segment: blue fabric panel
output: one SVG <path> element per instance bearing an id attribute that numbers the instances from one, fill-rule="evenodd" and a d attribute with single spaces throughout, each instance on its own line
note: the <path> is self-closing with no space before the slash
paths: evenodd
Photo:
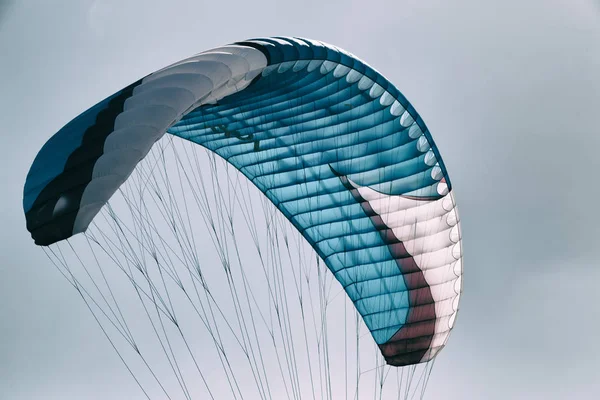
<path id="1" fill-rule="evenodd" d="M 429 138 L 426 128 L 412 107 L 393 85 L 361 61 L 333 49 L 299 39 L 295 41 L 274 38 L 259 39 L 254 43 L 261 45 L 270 62 L 262 76 L 245 90 L 225 98 L 215 104 L 198 107 L 170 129 L 170 133 L 195 142 L 217 153 L 245 174 L 282 211 L 313 246 L 343 286 L 363 317 L 378 344 L 385 343 L 404 324 L 410 304 L 406 285 L 396 261 L 368 216 L 331 168 L 360 184 L 391 195 L 415 194 L 438 197 L 431 173 L 432 167 L 424 162 L 425 153 L 417 148 L 417 138 L 411 138 L 398 117 L 390 113 L 390 105 L 382 104 L 378 95 L 373 99 L 367 90 L 358 89 L 358 81 L 334 76 L 335 64 L 327 64 L 332 68 L 327 74 L 321 65 L 309 72 L 306 62 L 295 68 L 297 60 L 320 60 L 339 63 L 363 74 L 389 92 L 411 113 L 422 132 Z"/>

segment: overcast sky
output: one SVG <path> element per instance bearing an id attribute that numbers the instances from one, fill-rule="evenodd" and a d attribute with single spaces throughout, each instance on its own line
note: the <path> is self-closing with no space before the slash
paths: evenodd
<path id="1" fill-rule="evenodd" d="M 399 88 L 424 118 L 440 149 L 451 176 L 461 214 L 465 260 L 465 278 L 460 315 L 447 347 L 441 354 L 429 384 L 430 399 L 600 399 L 600 303 L 598 299 L 600 276 L 600 195 L 598 150 L 600 143 L 600 9 L 598 0 L 406 0 L 212 1 L 86 0 L 56 1 L 0 0 L 0 177 L 2 196 L 0 213 L 0 399 L 80 399 L 95 398 L 126 399 L 137 390 L 77 294 L 57 272 L 28 236 L 21 205 L 22 189 L 29 166 L 44 142 L 69 120 L 108 95 L 156 69 L 206 49 L 252 37 L 279 35 L 308 37 L 335 44 L 366 60 Z"/>

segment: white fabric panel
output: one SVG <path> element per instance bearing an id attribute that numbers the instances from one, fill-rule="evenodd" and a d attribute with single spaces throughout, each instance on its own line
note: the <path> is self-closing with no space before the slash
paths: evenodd
<path id="1" fill-rule="evenodd" d="M 124 106 L 124 110 L 128 110 L 145 106 L 169 104 L 171 108 L 178 110 L 185 108 L 194 103 L 197 99 L 196 94 L 187 88 L 175 87 L 161 87 L 146 91 L 141 94 L 135 94 L 126 100 Z"/>
<path id="2" fill-rule="evenodd" d="M 158 105 L 147 105 L 126 110 L 125 110 L 116 117 L 114 126 L 115 130 L 135 126 L 150 126 L 157 129 L 165 129 L 172 124 L 173 120 L 177 118 L 178 111 L 169 104 L 160 104 Z"/>
<path id="3" fill-rule="evenodd" d="M 167 75 L 157 79 L 148 81 L 134 89 L 134 95 L 141 95 L 145 92 L 154 90 L 158 88 L 184 88 L 192 92 L 195 98 L 198 99 L 207 94 L 214 88 L 213 80 L 208 76 L 191 73 L 181 73 L 179 74 Z"/>
<path id="4" fill-rule="evenodd" d="M 453 270 L 453 263 L 447 264 L 433 268 L 429 268 L 423 271 L 426 281 L 431 285 L 437 285 L 441 283 L 447 282 L 451 280 L 457 278 Z"/>
<path id="5" fill-rule="evenodd" d="M 456 243 L 451 240 L 450 234 L 451 228 L 446 228 L 445 230 L 437 231 L 437 233 L 433 233 L 428 236 L 426 236 L 412 240 L 404 240 L 403 242 L 408 252 L 414 256 L 415 255 L 428 253 L 452 246 Z M 397 229 L 393 229 L 394 233 Z"/>
<path id="6" fill-rule="evenodd" d="M 214 102 L 224 97 L 244 89 L 267 65 L 267 61 L 262 52 L 251 47 L 230 45 L 204 52 L 162 69 L 144 78 L 141 84 L 135 87 L 132 96 L 125 101 L 123 112 L 116 117 L 113 132 L 106 138 L 103 155 L 99 158 L 94 166 L 92 177 L 82 196 L 79 210 L 74 223 L 73 234 L 84 231 L 95 216 L 114 193 L 125 181 L 141 159 L 145 157 L 152 146 L 168 129 L 190 110 L 208 102 Z M 63 208 L 67 205 L 68 199 L 58 201 L 55 208 Z"/>
<path id="7" fill-rule="evenodd" d="M 449 265 L 456 261 L 452 251 L 453 248 L 449 247 L 450 248 L 444 248 L 434 252 L 413 255 L 414 260 L 417 264 L 422 270 L 426 270 L 440 267 L 444 265 Z"/>
<path id="8" fill-rule="evenodd" d="M 134 148 L 132 147 L 115 150 L 105 154 L 99 158 L 94 167 L 91 184 L 99 185 L 96 181 L 98 178 L 113 175 L 117 177 L 127 176 L 130 172 L 129 170 L 137 164 L 145 154 L 144 149 Z M 82 198 L 82 203 L 94 201 L 98 199 L 97 197 L 86 198 L 86 196 L 91 196 L 85 191 Z"/>
<path id="9" fill-rule="evenodd" d="M 443 317 L 448 317 L 453 314 L 454 311 L 452 306 L 455 298 L 456 294 L 454 290 L 455 283 L 458 278 L 454 277 L 454 280 L 435 285 L 430 286 L 432 290 L 434 298 L 435 300 L 437 297 L 436 308 L 436 314 L 438 318 Z"/>
<path id="10" fill-rule="evenodd" d="M 440 216 L 435 216 L 428 220 L 401 225 L 402 219 L 391 219 L 390 223 L 394 225 L 388 225 L 389 228 L 394 228 L 395 235 L 401 240 L 415 239 L 425 237 L 430 235 L 432 231 L 440 230 L 445 224 L 449 230 L 453 227 L 446 223 L 447 215 L 445 214 Z M 387 217 L 392 214 L 386 214 Z"/>
<path id="11" fill-rule="evenodd" d="M 361 196 L 392 230 L 397 238 L 402 241 L 408 253 L 412 255 L 429 286 L 435 305 L 436 318 L 434 334 L 431 346 L 422 359 L 426 361 L 434 357 L 445 344 L 456 317 L 460 294 L 462 290 L 462 249 L 460 239 L 460 223 L 452 193 L 447 194 L 438 200 L 424 200 L 398 196 L 390 196 L 367 187 L 363 187 L 350 180 L 350 184 L 357 189 Z"/>
<path id="12" fill-rule="evenodd" d="M 248 71 L 252 71 L 261 70 L 266 66 L 266 59 L 264 55 L 259 51 L 251 47 L 244 46 L 238 45 L 229 45 L 205 52 L 200 55 L 209 54 L 215 52 L 221 52 L 228 53 L 234 55 L 239 56 L 248 63 Z"/>
<path id="13" fill-rule="evenodd" d="M 109 152 L 125 148 L 147 149 L 147 152 L 154 142 L 148 144 L 146 139 L 150 137 L 157 141 L 163 134 L 159 129 L 148 125 L 144 126 L 144 130 L 138 125 L 115 130 L 106 140 L 104 146 L 104 151 L 108 153 Z"/>

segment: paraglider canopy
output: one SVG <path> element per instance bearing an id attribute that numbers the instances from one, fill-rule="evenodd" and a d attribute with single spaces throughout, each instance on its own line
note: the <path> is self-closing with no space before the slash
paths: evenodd
<path id="1" fill-rule="evenodd" d="M 29 231 L 38 245 L 50 246 L 85 230 L 165 132 L 197 144 L 220 156 L 250 180 L 294 226 L 318 254 L 352 300 L 387 362 L 395 367 L 430 361 L 446 343 L 457 313 L 462 279 L 461 235 L 450 177 L 431 135 L 418 113 L 393 84 L 364 62 L 348 52 L 322 42 L 298 38 L 263 38 L 245 41 L 203 52 L 146 76 L 90 108 L 59 131 L 41 149 L 31 167 L 25 184 L 23 204 Z"/>

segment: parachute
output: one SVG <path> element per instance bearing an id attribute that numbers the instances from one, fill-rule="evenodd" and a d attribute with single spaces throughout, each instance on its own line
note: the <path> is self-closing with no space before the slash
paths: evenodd
<path id="1" fill-rule="evenodd" d="M 450 178 L 432 136 L 418 113 L 393 84 L 359 58 L 337 47 L 313 40 L 285 37 L 252 39 L 206 51 L 157 71 L 124 88 L 81 114 L 48 140 L 34 160 L 25 183 L 23 203 L 28 231 L 91 306 L 138 350 L 111 291 L 92 297 L 92 289 L 102 293 L 95 281 L 107 281 L 99 274 L 87 290 L 73 274 L 60 246 L 67 243 L 80 264 L 82 253 L 92 251 L 99 268 L 104 266 L 90 247 L 98 244 L 106 256 L 121 267 L 143 301 L 149 301 L 180 330 L 180 324 L 165 288 L 165 273 L 189 297 L 182 278 L 168 264 L 188 265 L 189 281 L 212 296 L 205 282 L 210 265 L 199 266 L 205 250 L 213 244 L 227 273 L 232 275 L 230 254 L 244 244 L 232 223 L 240 208 L 264 269 L 265 256 L 257 243 L 267 236 L 273 252 L 272 269 L 264 273 L 268 293 L 274 293 L 275 276 L 284 264 L 305 263 L 311 256 L 290 255 L 287 263 L 280 255 L 290 250 L 290 235 L 300 235 L 314 255 L 317 270 L 324 264 L 357 310 L 357 326 L 365 326 L 389 369 L 431 362 L 445 345 L 456 318 L 462 286 L 462 250 L 460 224 Z M 254 292 L 245 289 L 249 274 L 260 274 L 260 265 L 250 265 L 237 257 L 246 266 L 236 287 L 228 274 L 238 326 L 249 331 L 246 319 L 269 319 L 261 313 L 252 312 Z M 266 226 L 260 233 L 252 222 L 259 208 L 252 206 L 252 194 L 241 189 L 242 176 L 268 200 Z M 240 343 L 246 358 L 256 358 L 258 338 L 250 331 Z M 182 391 L 192 398 L 171 352 L 163 347 Z M 294 320 L 280 309 L 289 287 L 270 299 L 278 318 Z M 301 398 L 301 378 L 287 379 L 288 398 Z M 263 386 L 269 379 L 258 372 L 253 374 L 261 399 L 274 396 Z M 204 221 L 213 241 L 196 243 L 193 232 Z M 75 250 L 71 244 L 81 233 L 87 238 L 88 250 Z M 202 321 L 215 343 L 221 343 L 211 322 L 206 313 Z M 120 194 L 130 219 L 116 213 L 113 204 Z M 234 381 L 231 364 L 221 358 L 227 378 Z M 205 148 L 208 164 L 199 163 L 195 151 Z M 145 269 L 146 258 L 155 262 L 159 276 Z M 243 392 L 235 382 L 230 395 L 244 399 Z M 296 285 L 301 310 L 307 300 Z M 174 148 L 169 169 L 165 148 Z M 149 206 L 143 196 L 153 196 L 154 206 Z M 326 397 L 337 398 L 330 385 Z M 207 300 L 219 312 L 219 301 Z M 296 361 L 289 360 L 288 367 L 294 370 Z M 247 300 L 235 299 L 245 291 Z M 200 210 L 191 212 L 193 200 Z M 294 329 L 283 328 L 291 338 Z M 173 239 L 162 238 L 170 231 Z M 209 170 L 211 178 L 201 178 Z"/>

